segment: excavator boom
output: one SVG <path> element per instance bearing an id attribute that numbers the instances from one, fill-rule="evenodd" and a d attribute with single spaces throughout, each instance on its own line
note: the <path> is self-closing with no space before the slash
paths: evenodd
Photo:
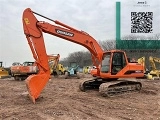
<path id="1" fill-rule="evenodd" d="M 153 71 L 157 70 L 155 63 L 155 62 L 160 63 L 160 58 L 150 56 L 149 59 L 151 66 Z"/>
<path id="2" fill-rule="evenodd" d="M 42 31 L 49 34 L 56 36 L 61 38 L 78 44 L 83 46 L 89 50 L 92 55 L 94 64 L 98 65 L 101 61 L 103 53 L 103 51 L 95 39 L 85 32 L 77 30 L 76 29 L 62 23 L 56 20 L 55 21 L 41 15 L 35 12 L 31 11 L 29 8 L 25 10 L 23 14 L 23 18 L 24 34 L 25 32 L 26 36 L 30 36 L 36 38 L 44 37 L 42 37 Z M 34 14 L 35 14 L 50 20 L 60 26 L 53 25 L 49 23 L 43 21 L 39 21 L 35 18 Z"/>

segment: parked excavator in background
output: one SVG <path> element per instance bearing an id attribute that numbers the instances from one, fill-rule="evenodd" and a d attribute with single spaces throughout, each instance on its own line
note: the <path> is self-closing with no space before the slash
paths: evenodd
<path id="1" fill-rule="evenodd" d="M 51 75 L 57 76 L 62 75 L 64 75 L 66 70 L 65 69 L 62 64 L 59 64 L 60 55 L 58 54 L 56 55 L 50 55 L 48 56 L 49 62 L 48 60 L 49 63 Z"/>
<path id="2" fill-rule="evenodd" d="M 137 63 L 129 63 L 125 52 L 120 50 L 115 50 L 103 51 L 102 49 L 95 39 L 87 33 L 83 31 L 78 30 L 62 23 L 58 21 L 48 18 L 33 11 L 29 8 L 28 8 L 24 10 L 22 19 L 23 23 L 24 34 L 25 34 L 32 52 L 34 58 L 37 64 L 39 70 L 38 74 L 32 75 L 29 76 L 26 80 L 26 85 L 28 90 L 29 96 L 34 104 L 36 100 L 45 86 L 48 81 L 50 77 L 50 72 L 46 50 L 43 37 L 43 32 L 44 32 L 75 43 L 83 46 L 89 50 L 91 54 L 93 63 L 93 65 L 97 67 L 97 77 L 93 79 L 89 80 L 82 81 L 79 86 L 80 91 L 85 91 L 89 89 L 99 89 L 100 94 L 103 96 L 111 96 L 131 91 L 138 91 L 141 89 L 142 85 L 141 83 L 137 81 L 125 80 L 117 80 L 120 78 L 143 77 L 144 75 L 144 69 L 142 65 Z M 37 20 L 38 19 L 34 16 L 37 15 L 47 19 L 55 23 L 56 24 L 51 24 L 46 22 Z"/>
<path id="3" fill-rule="evenodd" d="M 9 74 L 10 69 L 6 70 L 3 66 L 3 62 L 0 62 L 0 78 L 2 79 L 6 78 L 10 78 L 11 76 Z"/>
<path id="4" fill-rule="evenodd" d="M 145 57 L 144 56 L 140 58 L 136 61 L 139 63 L 143 65 L 144 66 L 144 70 L 145 78 L 152 80 L 157 79 L 159 79 L 160 77 L 160 70 L 157 69 L 155 62 L 158 63 L 160 63 L 160 58 L 150 56 L 149 58 L 150 68 L 148 67 L 147 69 L 145 62 Z"/>
<path id="5" fill-rule="evenodd" d="M 145 61 L 145 57 L 144 56 L 140 58 L 139 57 L 137 61 L 138 63 L 143 65 L 144 67 L 144 69 L 146 69 Z M 145 70 L 143 71 L 146 72 Z"/>
<path id="6" fill-rule="evenodd" d="M 25 80 L 28 76 L 33 74 L 37 74 L 39 70 L 38 69 L 36 62 L 31 62 L 27 61 L 25 62 L 22 64 L 21 64 L 18 62 L 14 62 L 11 67 L 11 76 L 14 77 L 15 80 Z M 57 67 L 59 61 L 60 55 L 58 54 L 56 55 L 48 55 L 48 62 L 50 69 L 51 76 L 52 75 L 56 76 L 59 75 L 59 71 Z"/>
<path id="7" fill-rule="evenodd" d="M 148 74 L 148 79 L 154 79 L 152 80 L 159 79 L 160 81 L 160 69 L 158 70 L 156 66 L 155 62 L 159 64 L 160 64 L 160 58 L 150 56 L 149 58 L 150 66 L 151 64 L 151 69 L 149 73 Z"/>
<path id="8" fill-rule="evenodd" d="M 59 75 L 64 75 L 66 71 L 66 69 L 63 65 L 59 63 L 57 66 L 57 70 L 59 71 Z"/>
<path id="9" fill-rule="evenodd" d="M 12 78 L 13 76 L 15 80 L 25 80 L 28 76 L 32 74 L 36 74 L 38 71 L 38 70 L 37 66 L 35 62 L 31 62 L 27 61 L 23 63 L 24 64 L 16 63 L 14 62 L 11 67 L 11 72 Z"/>
<path id="10" fill-rule="evenodd" d="M 70 65 L 67 69 L 65 73 L 65 79 L 67 79 L 71 77 L 77 77 L 77 79 L 80 79 L 80 75 L 78 71 L 79 65 L 78 66 L 76 62 L 70 62 Z"/>
<path id="11" fill-rule="evenodd" d="M 146 62 L 145 64 L 146 60 L 144 56 L 139 58 L 138 59 L 137 61 L 140 65 L 141 63 L 144 67 L 144 77 L 141 78 L 147 78 L 148 72 L 149 74 L 149 70 L 146 66 Z"/>

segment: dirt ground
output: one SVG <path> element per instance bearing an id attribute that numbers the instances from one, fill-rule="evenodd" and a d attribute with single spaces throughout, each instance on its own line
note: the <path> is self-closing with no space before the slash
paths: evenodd
<path id="1" fill-rule="evenodd" d="M 24 81 L 16 81 L 11 78 L 9 79 L 0 79 L 0 120 L 160 120 L 160 80 L 145 80 L 139 79 L 142 83 L 143 87 L 141 91 L 114 97 L 111 98 L 101 97 L 98 91 L 92 90 L 85 92 L 79 91 L 79 85 L 80 79 L 74 78 L 70 79 L 56 78 L 52 78 L 52 80 L 48 82 L 46 86 L 42 92 L 40 97 L 34 105 L 26 94 L 25 94 L 27 90 Z M 89 79 L 92 77 L 89 75 L 85 75 L 85 78 L 80 78 L 83 79 Z"/>

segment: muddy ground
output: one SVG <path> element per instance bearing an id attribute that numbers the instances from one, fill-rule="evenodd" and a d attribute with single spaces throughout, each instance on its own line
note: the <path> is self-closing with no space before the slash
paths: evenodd
<path id="1" fill-rule="evenodd" d="M 73 78 L 71 79 L 56 78 L 52 78 L 52 80 L 48 82 L 46 86 L 42 92 L 40 97 L 34 105 L 26 94 L 25 94 L 27 90 L 24 81 L 16 81 L 11 78 L 9 79 L 0 79 L 0 120 L 160 120 L 160 80 L 145 80 L 139 79 L 143 85 L 141 92 L 136 92 L 110 98 L 101 97 L 98 91 L 91 91 L 83 92 L 79 91 L 79 83 L 80 79 Z M 83 79 L 90 79 L 91 75 L 85 75 Z"/>

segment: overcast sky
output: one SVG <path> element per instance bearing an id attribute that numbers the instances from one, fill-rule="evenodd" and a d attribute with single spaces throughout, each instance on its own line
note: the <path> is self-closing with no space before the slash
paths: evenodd
<path id="1" fill-rule="evenodd" d="M 4 61 L 4 66 L 10 66 L 14 62 L 34 61 L 33 57 L 26 38 L 23 32 L 22 19 L 22 15 L 25 8 L 30 8 L 34 11 L 52 19 L 60 21 L 66 24 L 79 30 L 82 30 L 88 33 L 98 41 L 101 40 L 106 40 L 115 39 L 115 24 L 116 0 L 49 0 L 9 0 L 0 0 L 0 57 L 0 61 Z M 76 44 L 56 37 L 46 34 L 44 34 L 46 49 L 48 54 L 60 54 L 61 59 L 67 57 L 69 53 L 73 53 L 71 52 L 86 50 L 85 48 L 81 46 Z M 157 2 L 156 6 L 154 6 L 154 9 L 157 10 L 160 4 L 159 3 L 160 0 L 151 0 Z M 130 0 L 118 0 L 128 4 Z M 128 9 L 127 4 L 124 7 L 124 11 Z M 160 14 L 156 16 L 159 21 L 160 19 Z M 136 4 L 137 0 L 132 0 L 135 2 L 132 4 Z M 45 20 L 40 18 L 38 16 L 38 20 Z"/>

